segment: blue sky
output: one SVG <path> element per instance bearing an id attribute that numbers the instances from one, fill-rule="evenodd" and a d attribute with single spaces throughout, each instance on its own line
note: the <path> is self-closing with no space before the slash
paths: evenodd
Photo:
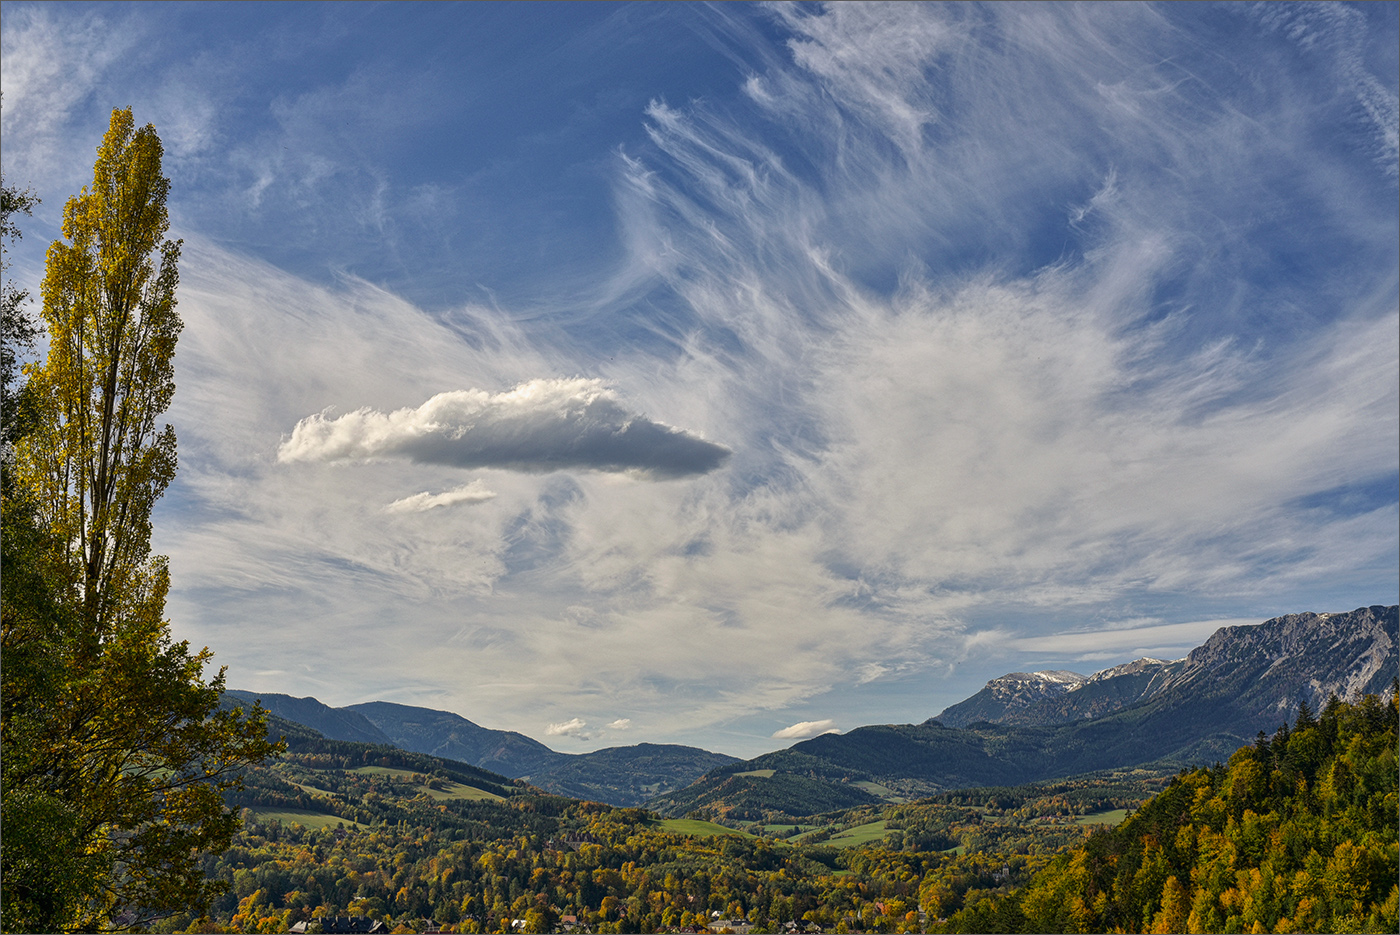
<path id="1" fill-rule="evenodd" d="M 165 140 L 173 234 L 183 238 L 175 424 L 182 468 L 156 517 L 156 547 L 171 557 L 173 632 L 214 649 L 235 687 L 315 696 L 333 705 L 383 699 L 442 708 L 573 751 L 635 741 L 683 742 L 750 756 L 820 729 L 923 720 L 1009 670 L 1065 667 L 1086 673 L 1139 656 L 1179 657 L 1220 625 L 1397 601 L 1397 333 L 1397 5 L 800 5 L 584 4 L 6 4 L 2 7 L 4 176 L 44 198 L 14 256 L 14 275 L 35 287 L 64 202 L 85 183 L 111 108 L 129 106 Z"/>

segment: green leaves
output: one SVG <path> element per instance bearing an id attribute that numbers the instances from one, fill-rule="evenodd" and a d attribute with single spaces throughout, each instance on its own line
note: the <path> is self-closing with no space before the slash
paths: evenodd
<path id="1" fill-rule="evenodd" d="M 51 245 L 41 294 L 50 343 L 44 363 L 26 368 L 36 418 L 15 440 L 13 470 L 5 471 L 4 692 L 5 930 L 95 931 L 132 929 L 162 915 L 205 906 L 217 889 L 202 877 L 198 852 L 226 847 L 239 821 L 222 804 L 221 792 L 238 784 L 241 767 L 277 752 L 258 708 L 246 716 L 218 709 L 224 674 L 203 681 L 212 653 L 172 640 L 163 611 L 170 578 L 165 557 L 150 555 L 151 511 L 176 474 L 176 440 L 172 427 L 159 423 L 174 394 L 173 357 L 182 323 L 175 311 L 180 243 L 166 240 L 168 180 L 161 174 L 162 145 L 153 127 L 135 128 L 130 110 L 117 110 L 99 151 L 92 185 L 64 207 L 64 241 Z M 40 898 L 53 885 L 62 898 Z"/>
<path id="2" fill-rule="evenodd" d="M 1355 705 L 1331 702 L 1320 720 L 1303 707 L 1293 729 L 1237 750 L 1226 769 L 1183 772 L 1171 785 L 1113 831 L 1095 835 L 1081 847 L 1059 856 L 1022 891 L 1009 897 L 1025 911 L 1025 931 L 1388 931 L 1396 928 L 1396 705 L 1368 696 Z M 1006 931 L 970 914 L 952 917 L 949 931 Z"/>

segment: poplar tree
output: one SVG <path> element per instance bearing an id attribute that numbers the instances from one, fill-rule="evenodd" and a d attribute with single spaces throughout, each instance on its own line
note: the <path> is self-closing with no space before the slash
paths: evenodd
<path id="1" fill-rule="evenodd" d="M 175 393 L 173 358 L 182 323 L 175 309 L 180 242 L 167 239 L 169 181 L 162 175 L 162 145 L 153 126 L 137 128 L 128 109 L 115 111 L 97 154 L 92 185 L 66 203 L 62 239 L 50 245 L 42 287 L 42 317 L 50 339 L 44 362 L 26 368 L 33 419 L 13 445 L 12 480 L 6 483 L 7 515 L 23 513 L 36 531 L 23 569 L 36 584 L 22 594 L 6 587 L 5 650 L 49 660 L 42 680 L 5 680 L 6 741 L 22 736 L 27 756 L 12 769 L 6 752 L 6 804 L 24 789 L 57 806 L 62 822 L 38 825 L 38 838 L 62 832 L 54 847 L 78 846 L 81 861 L 61 871 L 73 888 L 65 905 L 31 910 L 54 913 L 47 928 L 86 931 L 132 929 L 171 911 L 199 911 L 218 889 L 199 872 L 198 852 L 226 848 L 239 819 L 222 804 L 221 791 L 236 783 L 240 768 L 275 753 L 261 711 L 221 710 L 224 670 L 205 683 L 203 673 L 213 654 L 173 640 L 163 609 L 170 582 L 166 557 L 151 555 L 151 510 L 176 474 L 176 438 L 161 418 Z M 4 928 L 25 929 L 12 904 L 26 905 L 7 861 Z"/>

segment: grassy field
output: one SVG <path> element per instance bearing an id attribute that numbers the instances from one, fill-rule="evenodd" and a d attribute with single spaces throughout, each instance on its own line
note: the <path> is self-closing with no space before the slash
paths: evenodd
<path id="1" fill-rule="evenodd" d="M 776 771 L 773 769 L 761 769 L 757 770 L 735 773 L 732 775 L 740 777 L 772 778 Z"/>
<path id="2" fill-rule="evenodd" d="M 858 781 L 850 784 L 872 794 L 891 802 L 900 803 L 906 802 L 907 798 L 880 784 L 869 781 Z"/>
<path id="3" fill-rule="evenodd" d="M 327 790 L 314 786 L 304 784 L 293 781 L 283 776 L 282 778 L 290 784 L 300 789 L 313 795 L 323 795 L 327 794 Z"/>
<path id="4" fill-rule="evenodd" d="M 663 819 L 652 823 L 654 827 L 671 833 L 704 837 L 709 837 L 719 835 L 736 835 L 748 837 L 754 837 L 748 833 L 703 820 L 685 819 Z"/>
<path id="5" fill-rule="evenodd" d="M 448 781 L 443 781 L 443 789 L 435 789 L 419 783 L 418 788 L 435 800 L 463 799 L 472 800 L 503 800 L 498 795 L 472 787 Z M 390 776 L 402 780 L 409 779 L 416 774 L 413 770 L 375 766 L 359 767 L 352 772 L 363 774 Z"/>
<path id="6" fill-rule="evenodd" d="M 344 819 L 337 816 L 300 809 L 251 807 L 251 811 L 262 821 L 275 820 L 287 825 L 300 824 L 305 827 L 314 829 L 333 828 L 343 824 L 347 828 L 359 829 L 365 827 L 356 822 Z"/>
<path id="7" fill-rule="evenodd" d="M 350 771 L 358 774 L 379 775 L 384 775 L 402 779 L 410 778 L 415 775 L 415 771 L 406 769 L 377 766 L 366 766 L 357 768 Z"/>
<path id="8" fill-rule="evenodd" d="M 1084 825 L 1117 825 L 1123 821 L 1127 813 L 1125 809 L 1115 809 L 1082 816 L 1076 819 L 1077 823 Z"/>
<path id="9" fill-rule="evenodd" d="M 824 843 L 829 846 L 841 848 L 876 843 L 882 840 L 886 831 L 885 822 L 882 820 L 853 827 L 834 835 Z"/>
<path id="10" fill-rule="evenodd" d="M 434 800 L 460 799 L 475 800 L 488 800 L 501 801 L 502 797 L 486 791 L 457 783 L 445 782 L 443 789 L 436 789 L 425 787 L 420 787 Z"/>

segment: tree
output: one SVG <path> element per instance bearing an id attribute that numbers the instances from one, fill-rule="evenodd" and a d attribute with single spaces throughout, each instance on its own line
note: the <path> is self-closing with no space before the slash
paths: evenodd
<path id="1" fill-rule="evenodd" d="M 25 393 L 12 391 L 20 352 L 32 351 L 38 328 L 25 312 L 24 307 L 28 300 L 28 292 L 19 288 L 6 278 L 0 290 L 0 412 L 3 418 L 3 429 L 0 434 L 7 463 L 12 443 L 28 420 L 21 416 L 29 407 L 25 405 Z M 9 260 L 2 255 L 8 252 L 8 242 L 20 239 L 21 232 L 11 215 L 20 214 L 29 215 L 39 200 L 32 192 L 5 185 L 0 180 L 0 273 L 9 269 Z"/>
<path id="2" fill-rule="evenodd" d="M 35 419 L 14 443 L 13 480 L 7 481 L 6 512 L 31 517 L 35 535 L 25 568 L 33 586 L 11 593 L 9 553 L 5 568 L 6 738 L 24 728 L 33 756 L 12 771 L 6 749 L 6 807 L 13 788 L 32 789 L 65 808 L 83 863 L 72 903 L 48 928 L 86 931 L 130 929 L 173 910 L 200 910 L 218 889 L 199 872 L 198 851 L 226 848 L 239 818 L 222 806 L 221 791 L 237 783 L 240 768 L 274 754 L 262 711 L 220 710 L 225 673 L 203 681 L 212 653 L 173 640 L 163 613 L 170 578 L 165 557 L 150 555 L 151 511 L 176 473 L 174 429 L 158 424 L 174 393 L 173 357 L 181 323 L 175 311 L 180 242 L 166 239 L 168 181 L 161 173 L 162 146 L 153 126 L 137 129 L 129 110 L 114 110 L 94 168 L 93 184 L 64 207 L 63 239 L 50 245 L 41 292 L 50 345 L 44 363 L 26 368 Z M 52 660 L 49 685 L 33 680 L 10 685 L 11 651 Z M 5 928 L 13 931 L 7 899 Z"/>
<path id="3" fill-rule="evenodd" d="M 35 780 L 34 764 L 42 759 L 48 711 L 27 702 L 59 693 L 62 680 L 61 649 L 71 631 L 71 619 L 39 572 L 51 543 L 15 489 L 11 460 L 14 444 L 33 424 L 32 396 L 26 385 L 14 390 L 19 356 L 33 351 L 38 329 L 25 310 L 28 294 L 6 279 L 0 289 L 0 411 L 3 421 L 0 486 L 3 490 L 0 535 L 0 626 L 4 666 L 0 689 L 0 743 L 4 744 L 0 770 L 3 803 L 0 807 L 0 865 L 3 869 L 0 921 L 5 931 L 52 931 L 73 915 L 76 899 L 90 868 L 78 834 L 78 810 Z M 0 182 L 0 257 L 21 234 L 13 215 L 30 213 L 37 197 Z M 0 269 L 8 270 L 8 259 L 0 259 Z"/>

